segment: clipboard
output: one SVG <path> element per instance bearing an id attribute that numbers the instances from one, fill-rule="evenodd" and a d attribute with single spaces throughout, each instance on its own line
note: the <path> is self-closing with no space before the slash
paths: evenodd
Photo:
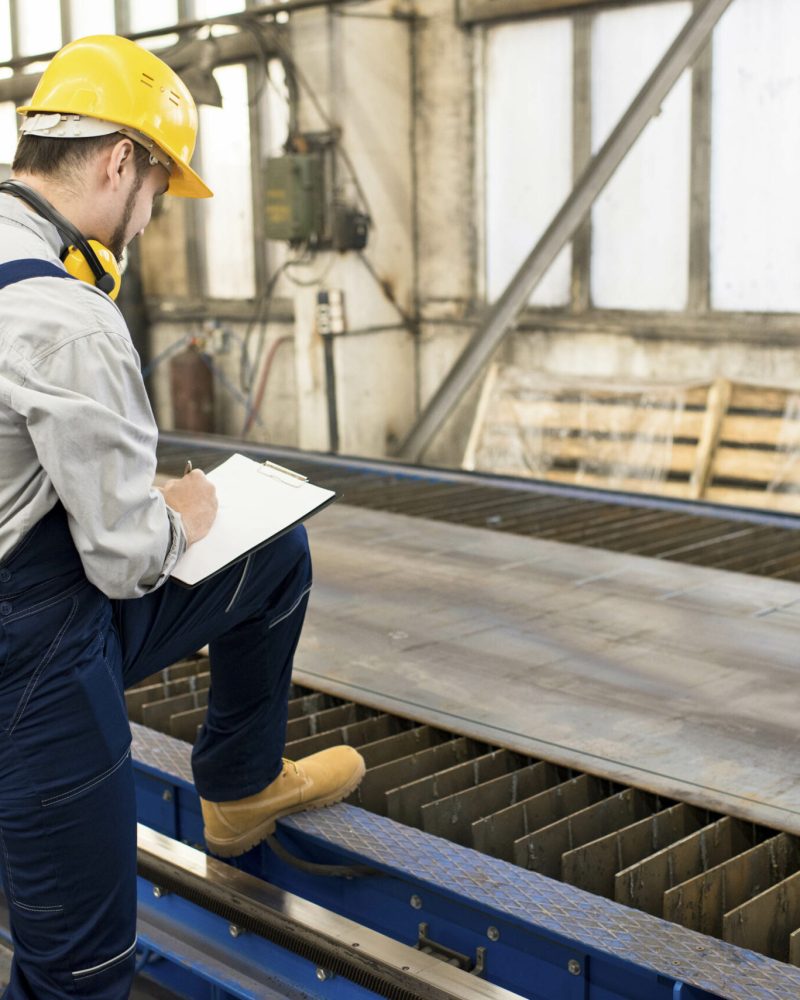
<path id="1" fill-rule="evenodd" d="M 262 464 L 236 453 L 207 475 L 216 488 L 219 505 L 217 516 L 208 535 L 188 548 L 176 563 L 170 578 L 187 587 L 193 587 L 231 566 L 243 556 L 275 540 L 335 500 L 336 493 L 310 483 L 303 476 L 271 463 Z"/>

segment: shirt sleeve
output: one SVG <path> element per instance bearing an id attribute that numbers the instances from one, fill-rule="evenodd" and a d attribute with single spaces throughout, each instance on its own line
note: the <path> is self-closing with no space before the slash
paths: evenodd
<path id="1" fill-rule="evenodd" d="M 133 347 L 124 335 L 103 329 L 79 335 L 29 362 L 23 383 L 17 387 L 16 405 L 23 414 L 40 463 L 68 514 L 71 533 L 89 580 L 110 598 L 136 598 L 159 587 L 168 577 L 187 543 L 180 515 L 168 508 L 161 492 L 155 488 L 157 429 Z"/>

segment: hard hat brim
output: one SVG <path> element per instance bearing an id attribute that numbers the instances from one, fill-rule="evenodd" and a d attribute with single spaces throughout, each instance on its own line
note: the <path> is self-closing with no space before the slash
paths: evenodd
<path id="1" fill-rule="evenodd" d="M 172 162 L 172 168 L 167 193 L 173 196 L 191 198 L 204 198 L 213 197 L 213 192 L 190 166 L 184 162 L 170 149 L 165 144 L 159 146 Z M 33 105 L 27 105 L 17 108 L 18 114 L 23 115 L 43 110 Z M 119 122 L 120 127 L 136 127 L 133 123 L 125 122 Z M 94 117 L 90 115 L 86 117 Z"/>
<path id="2" fill-rule="evenodd" d="M 166 194 L 188 198 L 206 198 L 213 197 L 213 192 L 190 166 L 173 161 L 173 166 Z"/>

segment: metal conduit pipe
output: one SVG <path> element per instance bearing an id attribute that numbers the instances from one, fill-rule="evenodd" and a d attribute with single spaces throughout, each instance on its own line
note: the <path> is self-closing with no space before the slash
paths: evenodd
<path id="1" fill-rule="evenodd" d="M 195 30 L 214 23 L 252 25 L 254 19 L 271 18 L 278 15 L 317 8 L 347 7 L 354 0 L 285 0 L 287 2 L 266 4 L 251 8 L 244 12 L 219 17 L 179 22 L 140 32 L 120 32 L 133 41 Z M 263 55 L 256 40 L 249 34 L 243 32 L 237 35 L 224 35 L 207 39 L 196 39 L 193 44 L 213 47 L 216 63 L 233 62 L 248 58 L 256 58 Z M 0 81 L 0 101 L 20 101 L 31 96 L 42 74 L 15 72 L 14 76 Z M 17 71 L 30 64 L 48 62 L 55 54 L 54 50 L 50 52 L 19 56 L 0 62 L 0 68 L 8 68 Z M 161 57 L 178 72 L 186 64 L 184 51 L 179 50 L 174 58 L 168 50 Z M 393 20 L 413 20 L 414 15 L 398 12 L 390 15 Z"/>
<path id="2" fill-rule="evenodd" d="M 410 461 L 417 461 L 436 433 L 477 378 L 515 321 L 518 315 L 560 252 L 583 222 L 594 203 L 652 117 L 658 114 L 664 100 L 685 69 L 696 59 L 731 0 L 708 0 L 703 6 L 696 9 L 600 150 L 591 161 L 551 223 L 492 308 L 481 327 L 464 350 L 399 449 L 398 458 Z"/>

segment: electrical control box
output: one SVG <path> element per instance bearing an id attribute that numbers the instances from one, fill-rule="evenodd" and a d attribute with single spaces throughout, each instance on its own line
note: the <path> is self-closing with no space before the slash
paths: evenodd
<path id="1" fill-rule="evenodd" d="M 304 133 L 295 135 L 287 146 L 286 155 L 268 159 L 266 165 L 266 235 L 268 239 L 285 241 L 295 246 L 304 245 L 311 250 L 332 250 L 340 252 L 363 249 L 366 245 L 371 221 L 367 213 L 354 206 L 343 195 L 342 180 L 337 169 L 337 144 L 340 136 L 337 131 L 320 133 Z"/>
<path id="2" fill-rule="evenodd" d="M 346 205 L 338 204 L 334 206 L 331 239 L 333 249 L 342 252 L 350 250 L 361 250 L 367 245 L 370 220 L 368 215 Z"/>
<path id="3" fill-rule="evenodd" d="M 325 226 L 324 213 L 324 180 L 322 156 L 318 153 L 293 153 L 269 159 L 266 166 L 266 236 L 270 239 L 315 245 L 322 243 Z"/>

